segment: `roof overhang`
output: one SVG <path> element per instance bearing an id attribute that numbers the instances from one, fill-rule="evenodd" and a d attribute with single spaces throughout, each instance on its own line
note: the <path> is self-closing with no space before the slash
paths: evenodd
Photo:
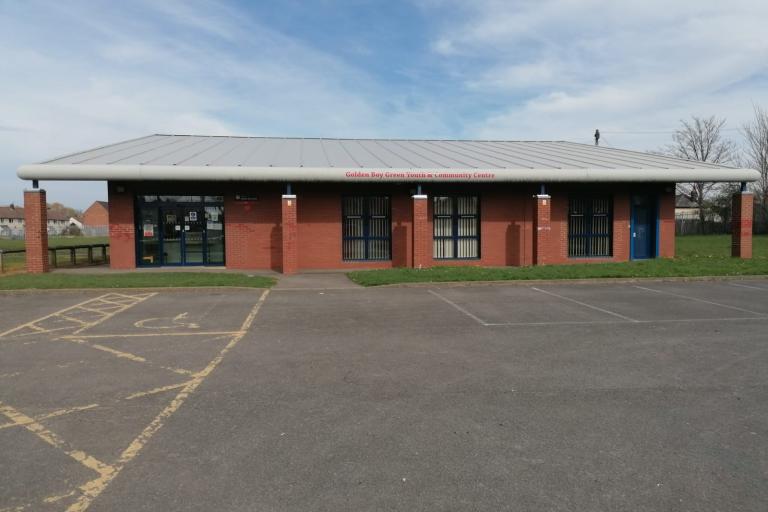
<path id="1" fill-rule="evenodd" d="M 285 167 L 150 165 L 86 164 L 33 164 L 21 166 L 16 175 L 25 180 L 124 181 L 242 181 L 265 182 L 285 181 L 326 182 L 533 182 L 755 182 L 761 176 L 757 170 L 717 167 L 683 168 L 503 168 L 478 169 L 474 168 L 429 169 L 397 168 L 374 169 L 364 168 Z"/>

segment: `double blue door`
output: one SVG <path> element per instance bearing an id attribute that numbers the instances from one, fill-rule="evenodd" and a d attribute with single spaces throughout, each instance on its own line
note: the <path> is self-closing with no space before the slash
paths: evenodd
<path id="1" fill-rule="evenodd" d="M 657 249 L 657 202 L 655 196 L 649 195 L 637 195 L 632 197 L 631 228 L 631 253 L 632 259 L 646 259 L 656 257 Z"/>

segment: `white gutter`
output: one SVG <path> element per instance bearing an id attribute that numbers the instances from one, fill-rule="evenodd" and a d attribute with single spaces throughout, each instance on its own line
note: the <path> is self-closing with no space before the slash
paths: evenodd
<path id="1" fill-rule="evenodd" d="M 657 168 L 579 168 L 557 169 L 552 168 L 490 169 L 416 169 L 410 168 L 390 169 L 279 167 L 203 166 L 88 164 L 33 164 L 21 166 L 17 173 L 19 178 L 30 180 L 135 181 L 261 181 L 370 182 L 606 182 L 689 182 L 697 181 L 718 182 L 753 182 L 759 180 L 760 172 L 750 169 L 720 168 L 714 167 L 661 169 Z"/>

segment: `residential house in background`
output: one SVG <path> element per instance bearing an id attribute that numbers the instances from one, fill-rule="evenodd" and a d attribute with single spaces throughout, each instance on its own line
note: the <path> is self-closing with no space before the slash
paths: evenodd
<path id="1" fill-rule="evenodd" d="M 6 206 L 0 206 L 0 236 L 5 237 L 9 237 L 22 236 L 24 232 L 24 207 L 18 207 L 13 204 Z"/>
<path id="2" fill-rule="evenodd" d="M 698 220 L 700 209 L 697 204 L 684 194 L 677 194 L 675 200 L 675 219 L 680 220 Z"/>
<path id="3" fill-rule="evenodd" d="M 13 204 L 6 206 L 0 206 L 0 236 L 5 237 L 23 237 L 25 226 L 25 215 L 24 208 Z M 58 235 L 63 233 L 70 224 L 70 217 L 62 212 L 48 210 L 47 215 L 47 230 L 49 235 Z"/>
<path id="4" fill-rule="evenodd" d="M 82 215 L 82 225 L 89 227 L 105 227 L 109 225 L 109 209 L 107 201 L 96 201 L 84 211 Z"/>

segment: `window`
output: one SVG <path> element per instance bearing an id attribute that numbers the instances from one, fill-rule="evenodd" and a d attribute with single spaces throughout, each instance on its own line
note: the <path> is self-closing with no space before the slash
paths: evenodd
<path id="1" fill-rule="evenodd" d="M 479 200 L 478 196 L 435 196 L 433 200 L 433 258 L 438 259 L 471 259 L 480 257 Z"/>
<path id="2" fill-rule="evenodd" d="M 605 197 L 572 197 L 569 201 L 568 246 L 568 257 L 608 257 L 612 255 L 612 199 Z"/>
<path id="3" fill-rule="evenodd" d="M 342 199 L 343 260 L 349 261 L 360 260 L 388 260 L 391 256 L 391 237 L 390 204 L 389 196 L 347 196 Z"/>

